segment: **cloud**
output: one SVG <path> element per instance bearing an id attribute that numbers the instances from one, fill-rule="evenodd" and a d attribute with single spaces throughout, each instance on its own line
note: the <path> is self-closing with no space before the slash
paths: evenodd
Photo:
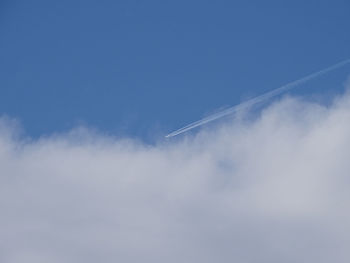
<path id="1" fill-rule="evenodd" d="M 299 98 L 287 97 L 267 107 L 255 119 L 236 119 L 231 122 L 209 130 L 204 130 L 197 135 L 174 141 L 162 142 L 152 146 L 128 139 L 118 139 L 101 135 L 82 129 L 78 129 L 67 134 L 48 137 L 37 140 L 24 139 L 18 136 L 16 124 L 8 119 L 0 121 L 0 260 L 5 263 L 32 262 L 247 262 L 349 262 L 350 216 L 349 208 L 350 200 L 350 96 L 346 94 L 336 99 L 330 106 L 305 101 Z"/>

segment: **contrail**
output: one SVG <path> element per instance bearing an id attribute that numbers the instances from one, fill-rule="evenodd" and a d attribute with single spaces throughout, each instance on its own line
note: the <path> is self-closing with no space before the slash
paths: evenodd
<path id="1" fill-rule="evenodd" d="M 201 126 L 207 123 L 223 117 L 232 114 L 256 104 L 278 95 L 286 91 L 296 87 L 306 82 L 329 72 L 341 67 L 349 63 L 350 63 L 350 58 L 334 65 L 311 74 L 295 81 L 291 82 L 271 91 L 256 97 L 234 106 L 227 109 L 204 118 L 197 121 L 189 124 L 173 132 L 172 132 L 165 136 L 167 138 L 175 136 L 190 130 L 197 127 Z"/>

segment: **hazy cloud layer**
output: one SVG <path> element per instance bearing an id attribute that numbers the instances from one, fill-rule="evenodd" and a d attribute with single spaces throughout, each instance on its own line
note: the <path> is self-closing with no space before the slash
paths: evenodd
<path id="1" fill-rule="evenodd" d="M 256 120 L 235 120 L 214 130 L 205 131 L 196 136 L 151 146 L 130 140 L 118 140 L 80 130 L 61 136 L 54 136 L 35 141 L 19 139 L 15 136 L 16 126 L 8 120 L 1 120 L 0 128 L 0 261 L 5 263 L 30 262 L 194 262 L 327 262 L 350 263 L 350 160 L 350 95 L 344 95 L 327 107 L 293 98 L 286 98 L 267 107 Z"/>

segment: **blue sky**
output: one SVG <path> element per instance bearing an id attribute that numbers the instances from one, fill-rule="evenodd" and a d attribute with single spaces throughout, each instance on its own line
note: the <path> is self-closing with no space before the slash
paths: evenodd
<path id="1" fill-rule="evenodd" d="M 133 136 L 148 140 L 157 135 L 166 134 L 223 106 L 236 104 L 349 57 L 350 35 L 350 5 L 349 1 L 174 1 L 84 1 L 70 0 L 54 1 L 32 0 L 1 1 L 0 8 L 0 71 L 0 115 L 7 115 L 20 121 L 28 135 L 35 137 L 65 131 L 82 124 L 112 134 Z M 296 94 L 327 94 L 340 92 L 349 68 L 330 74 L 295 91 Z"/>
<path id="2" fill-rule="evenodd" d="M 288 91 L 293 96 L 275 97 L 274 103 L 265 103 L 263 109 L 217 124 L 193 134 L 164 140 L 164 135 L 223 107 L 234 105 L 350 58 L 350 1 L 152 1 L 2 0 L 0 6 L 0 263 L 27 262 L 129 262 L 176 263 L 180 262 L 223 263 L 291 262 L 350 263 L 349 243 L 350 231 L 350 161 L 350 93 L 349 64 Z M 18 120 L 24 131 L 22 135 L 12 119 Z"/>

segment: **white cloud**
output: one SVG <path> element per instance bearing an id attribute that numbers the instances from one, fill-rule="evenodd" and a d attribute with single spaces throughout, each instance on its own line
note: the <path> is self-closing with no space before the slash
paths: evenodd
<path id="1" fill-rule="evenodd" d="M 350 95 L 344 95 L 328 107 L 294 98 L 286 98 L 266 108 L 259 118 L 249 121 L 235 120 L 214 130 L 208 130 L 187 139 L 150 146 L 130 140 L 120 140 L 92 134 L 83 130 L 78 130 L 66 135 L 54 136 L 36 141 L 23 140 L 13 135 L 16 130 L 9 120 L 1 120 L 0 129 L 0 261 L 5 263 L 22 262 L 255 262 L 349 262 L 350 220 L 349 206 L 350 202 Z"/>

